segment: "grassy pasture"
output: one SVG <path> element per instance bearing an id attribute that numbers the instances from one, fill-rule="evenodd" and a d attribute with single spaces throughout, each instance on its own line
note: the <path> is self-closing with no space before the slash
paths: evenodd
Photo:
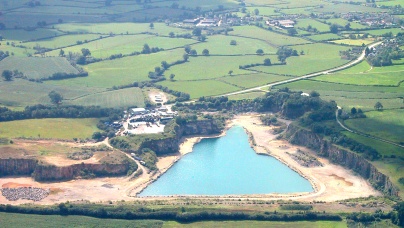
<path id="1" fill-rule="evenodd" d="M 209 36 L 206 42 L 202 42 L 198 44 L 192 46 L 192 49 L 195 49 L 200 56 L 204 49 L 208 49 L 211 55 L 216 55 L 214 54 L 223 55 L 236 55 L 251 54 L 255 54 L 258 49 L 262 49 L 266 54 L 271 53 L 276 53 L 277 49 L 267 44 L 266 42 L 247 38 L 227 36 L 221 35 L 217 35 L 213 36 Z M 237 45 L 230 45 L 231 40 L 235 40 L 237 43 Z"/>
<path id="2" fill-rule="evenodd" d="M 298 8 L 285 8 L 281 9 L 282 14 L 298 14 L 309 15 L 312 11 L 312 10 L 316 9 L 313 7 L 302 7 Z"/>
<path id="3" fill-rule="evenodd" d="M 308 37 L 308 38 L 312 39 L 316 41 L 324 41 L 329 40 L 342 38 L 336 34 L 330 33 L 325 33 L 327 34 L 312 35 Z"/>
<path id="4" fill-rule="evenodd" d="M 0 31 L 0 35 L 2 35 L 4 39 L 10 40 L 23 41 L 35 40 L 38 39 L 54 37 L 63 34 L 63 33 L 53 29 L 43 29 L 39 28 L 32 31 L 30 31 L 19 29 L 12 29 L 2 30 Z"/>
<path id="5" fill-rule="evenodd" d="M 114 227 L 118 228 L 127 227 L 149 227 L 154 228 L 161 227 L 163 223 L 162 221 L 154 220 L 130 220 L 108 219 L 102 219 L 83 216 L 70 216 L 48 215 L 37 215 L 21 214 L 5 213 L 1 212 L 0 215 L 1 222 L 8 225 L 6 226 L 11 228 L 26 227 L 35 227 L 42 228 L 63 227 Z"/>
<path id="6" fill-rule="evenodd" d="M 93 93 L 101 92 L 102 90 L 95 88 L 87 88 L 80 85 L 70 87 L 50 85 L 46 83 L 40 83 L 30 82 L 26 80 L 19 79 L 15 79 L 9 82 L 0 81 L 0 105 L 11 107 L 24 107 L 28 105 L 39 104 L 50 104 L 50 100 L 47 94 L 53 90 L 62 94 L 65 99 L 72 99 Z"/>
<path id="7" fill-rule="evenodd" d="M 47 81 L 46 83 L 57 85 L 70 86 L 68 87 L 77 86 L 82 86 L 106 88 L 111 88 L 114 86 L 130 84 L 136 81 L 144 81 L 149 80 L 148 75 L 148 71 L 154 71 L 154 67 L 160 66 L 162 61 L 166 61 L 171 62 L 182 59 L 184 51 L 177 49 L 170 51 L 166 51 L 145 55 L 132 56 L 119 59 L 104 61 L 99 62 L 87 65 L 83 67 L 89 73 L 88 77 L 75 78 L 56 81 Z"/>
<path id="8" fill-rule="evenodd" d="M 329 31 L 329 25 L 322 23 L 316 20 L 310 19 L 299 19 L 295 27 L 302 28 L 307 28 L 309 25 L 321 32 L 325 32 Z"/>
<path id="9" fill-rule="evenodd" d="M 239 27 L 234 27 L 234 31 L 233 31 L 228 34 L 233 35 L 237 35 L 247 37 L 254 38 L 266 41 L 267 42 L 274 45 L 293 45 L 309 43 L 311 42 L 297 37 L 292 37 L 272 32 L 271 31 L 256 27 L 257 26 L 237 26 Z"/>
<path id="10" fill-rule="evenodd" d="M 323 5 L 325 6 L 321 8 L 317 8 L 313 11 L 321 13 L 340 13 L 359 12 L 385 12 L 389 10 L 385 9 L 375 8 L 369 7 L 365 7 L 367 6 L 348 4 L 341 3 L 339 4 L 329 4 Z"/>
<path id="11" fill-rule="evenodd" d="M 307 44 L 309 45 L 304 45 L 293 47 L 295 49 L 300 53 L 300 51 L 304 51 L 304 55 L 302 55 L 295 57 L 290 57 L 286 60 L 287 64 L 285 65 L 279 65 L 267 67 L 263 66 L 254 67 L 253 69 L 269 73 L 291 75 L 295 76 L 299 76 L 324 70 L 333 68 L 342 65 L 349 61 L 341 59 L 339 55 L 339 51 L 348 49 L 347 47 L 343 47 L 334 45 L 322 44 Z M 323 51 L 327 49 L 327 52 Z"/>
<path id="12" fill-rule="evenodd" d="M 207 56 L 190 57 L 188 62 L 184 64 L 177 65 L 172 67 L 165 73 L 166 75 L 175 74 L 175 80 L 182 80 L 180 81 L 189 80 L 193 80 L 210 79 L 222 77 L 227 76 L 230 70 L 233 70 L 233 75 L 242 74 L 246 74 L 250 72 L 239 68 L 240 64 L 241 65 L 256 63 L 263 63 L 264 59 L 268 57 L 264 56 Z"/>
<path id="13" fill-rule="evenodd" d="M 98 131 L 96 125 L 99 120 L 92 118 L 89 119 L 40 119 L 22 120 L 6 122 L 0 122 L 0 136 L 8 138 L 27 137 L 37 138 L 39 134 L 41 138 L 69 139 L 76 138 L 91 138 L 93 132 Z"/>
<path id="14" fill-rule="evenodd" d="M 331 82 L 347 84 L 364 85 L 384 85 L 397 86 L 404 78 L 404 66 L 399 66 L 403 69 L 401 71 L 397 71 L 397 66 L 390 67 L 388 66 L 381 69 L 372 68 L 374 69 L 364 73 L 347 73 L 339 72 L 332 74 L 324 75 L 314 78 L 316 80 Z"/>
<path id="15" fill-rule="evenodd" d="M 340 39 L 342 40 L 338 40 L 330 41 L 337 44 L 344 44 L 356 46 L 362 46 L 363 44 L 367 45 L 373 42 L 373 41 L 365 39 L 354 39 L 356 40 L 348 39 Z"/>
<path id="16" fill-rule="evenodd" d="M 143 45 L 147 43 L 151 47 L 157 47 L 167 49 L 183 46 L 197 41 L 190 39 L 180 39 L 160 37 L 149 35 L 120 35 L 112 37 L 87 43 L 81 45 L 73 46 L 68 48 L 64 48 L 65 53 L 71 52 L 76 53 L 81 53 L 81 48 L 88 48 L 91 52 L 91 56 L 98 58 L 107 58 L 114 54 L 130 54 L 136 51 L 141 52 L 143 48 Z M 47 53 L 47 55 L 54 56 L 59 56 L 59 50 L 54 50 L 54 51 Z"/>
<path id="17" fill-rule="evenodd" d="M 84 35 L 78 34 L 74 35 L 68 35 L 51 38 L 43 40 L 25 43 L 22 45 L 32 48 L 36 46 L 36 45 L 40 45 L 41 47 L 52 48 L 54 49 L 67 46 L 74 45 L 79 41 L 85 42 L 83 41 L 87 40 L 91 40 L 96 39 L 100 37 L 99 35 L 91 34 L 86 34 Z M 66 54 L 68 53 L 67 51 Z"/>
<path id="18" fill-rule="evenodd" d="M 371 70 L 372 68 L 367 61 L 362 61 L 360 63 L 348 68 L 337 72 L 337 73 L 344 74 L 354 74 L 365 73 Z"/>
<path id="19" fill-rule="evenodd" d="M 395 109 L 397 110 L 392 110 L 374 111 L 366 112 L 367 118 L 355 119 L 345 121 L 346 125 L 353 129 L 382 138 L 397 142 L 404 142 L 404 109 Z M 383 104 L 383 101 L 380 102 Z"/>
<path id="20" fill-rule="evenodd" d="M 343 134 L 350 138 L 351 138 L 363 144 L 368 145 L 377 150 L 381 155 L 388 156 L 394 155 L 397 156 L 402 156 L 404 153 L 404 149 L 400 147 L 395 146 L 381 141 L 369 138 L 359 135 L 345 131 L 344 130 Z"/>
<path id="21" fill-rule="evenodd" d="M 28 54 L 34 54 L 35 51 L 33 49 L 25 48 L 14 47 L 10 45 L 6 45 L 6 42 L 4 41 L 2 42 L 0 42 L 1 43 L 0 47 L 0 51 L 7 52 L 7 50 L 12 57 L 14 53 L 14 56 L 21 57 L 27 57 Z"/>
<path id="22" fill-rule="evenodd" d="M 252 227 L 263 228 L 267 227 L 276 228 L 284 228 L 282 227 L 296 228 L 342 228 L 347 226 L 345 222 L 341 221 L 342 222 L 319 221 L 311 222 L 304 221 L 300 222 L 283 222 L 261 221 L 208 221 L 204 222 L 198 222 L 187 224 L 183 224 L 176 222 L 168 222 L 164 223 L 163 228 L 178 227 L 200 227 L 204 228 L 219 227 L 225 228 L 244 227 Z"/>
<path id="23" fill-rule="evenodd" d="M 55 73 L 63 72 L 64 73 L 79 73 L 79 71 L 70 64 L 65 58 L 59 57 L 49 57 L 45 58 L 35 57 L 8 57 L 0 61 L 0 69 L 17 70 L 24 73 L 25 76 L 29 78 L 38 79 L 45 78 L 51 76 Z"/>
<path id="24" fill-rule="evenodd" d="M 268 74 L 258 73 L 252 74 L 240 75 L 232 76 L 228 76 L 223 78 L 217 79 L 237 86 L 243 88 L 249 88 L 257 86 L 264 85 L 270 83 L 289 79 L 289 77 Z"/>
<path id="25" fill-rule="evenodd" d="M 62 24 L 54 26 L 59 30 L 69 32 L 88 33 L 111 34 L 109 33 L 118 34 L 127 34 L 125 33 L 134 34 L 142 33 L 144 32 L 157 33 L 161 35 L 167 35 L 171 32 L 182 34 L 185 33 L 189 33 L 192 31 L 185 30 L 180 28 L 167 26 L 163 23 L 154 23 L 154 27 L 152 30 L 149 26 L 149 23 L 95 23 L 84 23 L 76 24 L 73 23 L 69 24 Z"/>
<path id="26" fill-rule="evenodd" d="M 204 80 L 200 81 L 165 81 L 157 83 L 174 90 L 190 94 L 192 99 L 197 98 L 204 96 L 210 96 L 219 95 L 240 90 L 240 88 L 215 80 Z"/>
<path id="27" fill-rule="evenodd" d="M 367 30 L 366 33 L 370 33 L 368 34 L 378 36 L 385 34 L 386 33 L 392 32 L 394 36 L 395 35 L 400 32 L 401 32 L 403 31 L 399 28 L 391 28 L 387 29 L 383 29 L 371 30 Z"/>
<path id="28" fill-rule="evenodd" d="M 352 30 L 353 29 L 363 29 L 368 27 L 361 24 L 354 22 L 350 22 L 349 21 L 342 18 L 333 18 L 331 19 L 326 20 L 327 23 L 337 24 L 341 26 L 344 26 L 348 24 L 349 23 Z"/>
<path id="29" fill-rule="evenodd" d="M 144 97 L 141 88 L 128 88 L 126 89 L 116 90 L 97 93 L 92 94 L 67 101 L 64 103 L 71 103 L 71 104 L 87 106 L 92 105 L 104 107 L 114 107 L 112 108 L 133 106 L 144 107 Z"/>
<path id="30" fill-rule="evenodd" d="M 248 12 L 253 15 L 254 15 L 254 10 L 257 9 L 259 10 L 259 15 L 266 16 L 271 16 L 280 15 L 280 13 L 278 12 L 274 12 L 276 8 L 270 7 L 246 7 L 247 11 L 245 12 Z"/>

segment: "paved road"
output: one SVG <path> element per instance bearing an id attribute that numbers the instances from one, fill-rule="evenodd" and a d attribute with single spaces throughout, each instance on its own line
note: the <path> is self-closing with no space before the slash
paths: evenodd
<path id="1" fill-rule="evenodd" d="M 350 67 L 362 61 L 365 57 L 365 49 L 360 56 L 357 59 L 339 67 L 334 68 L 327 70 L 298 77 L 269 84 L 244 90 L 220 95 L 217 97 L 224 96 L 228 96 L 240 94 L 259 90 L 263 90 L 263 88 L 275 86 L 300 80 L 318 76 L 325 74 L 327 74 L 345 69 Z M 382 43 L 381 40 L 380 42 L 374 43 L 368 46 L 369 49 L 374 47 Z"/>

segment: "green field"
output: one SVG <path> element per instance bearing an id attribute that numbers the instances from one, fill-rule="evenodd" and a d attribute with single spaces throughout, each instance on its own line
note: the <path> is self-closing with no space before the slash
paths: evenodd
<path id="1" fill-rule="evenodd" d="M 92 56 L 96 58 L 102 58 L 104 59 L 110 57 L 111 55 L 118 54 L 128 55 L 134 52 L 141 52 L 143 48 L 144 44 L 148 44 L 150 48 L 157 47 L 165 49 L 169 49 L 184 46 L 196 42 L 195 40 L 189 39 L 174 39 L 163 37 L 159 37 L 151 35 L 119 35 L 117 36 L 111 37 L 87 43 L 81 45 L 77 45 L 72 47 L 64 48 L 65 53 L 73 52 L 74 53 L 81 53 L 81 49 L 86 48 L 90 50 Z M 48 56 L 59 56 L 59 49 L 51 52 L 47 53 Z"/>
<path id="2" fill-rule="evenodd" d="M 334 19 L 330 19 L 326 20 L 327 23 L 336 24 L 341 25 L 339 26 L 344 26 L 348 24 L 348 23 L 350 24 L 350 28 L 353 29 L 363 29 L 368 27 L 361 24 L 355 22 L 351 22 L 341 18 L 332 18 Z"/>
<path id="3" fill-rule="evenodd" d="M 0 61 L 0 69 L 9 70 L 13 71 L 14 70 L 18 70 L 23 73 L 26 77 L 34 79 L 39 79 L 46 78 L 53 75 L 55 73 L 60 73 L 77 74 L 80 72 L 70 64 L 65 58 L 59 57 L 49 57 L 45 58 L 35 57 L 8 57 Z"/>
<path id="4" fill-rule="evenodd" d="M 340 39 L 342 40 L 338 40 L 330 41 L 337 44 L 343 44 L 355 46 L 360 46 L 367 45 L 372 43 L 374 42 L 370 40 L 358 39 L 353 40 L 351 39 Z"/>
<path id="5" fill-rule="evenodd" d="M 237 26 L 239 27 L 234 27 L 234 31 L 230 32 L 229 31 L 229 35 L 234 35 L 252 38 L 265 41 L 270 44 L 278 46 L 289 45 L 293 45 L 310 43 L 312 42 L 296 37 L 292 37 L 272 32 L 271 31 L 260 28 L 253 26 Z"/>
<path id="6" fill-rule="evenodd" d="M 17 107 L 21 108 L 29 105 L 42 104 L 51 104 L 50 99 L 47 94 L 53 90 L 59 93 L 66 99 L 73 99 L 90 94 L 99 92 L 104 91 L 101 89 L 84 87 L 81 85 L 71 87 L 52 85 L 45 83 L 40 83 L 30 82 L 26 80 L 16 79 L 8 82 L 0 81 L 0 105 L 11 107 Z"/>
<path id="7" fill-rule="evenodd" d="M 88 41 L 96 39 L 100 37 L 100 35 L 92 34 L 88 34 L 80 35 L 82 34 L 78 34 L 74 35 L 68 35 L 60 36 L 43 40 L 25 43 L 23 45 L 28 47 L 33 48 L 38 45 L 42 47 L 54 49 L 58 48 L 72 45 L 76 45 L 78 41 L 80 41 L 84 43 L 86 40 Z M 56 56 L 60 55 L 59 54 L 58 52 Z M 65 53 L 68 54 L 68 52 Z"/>
<path id="8" fill-rule="evenodd" d="M 208 49 L 210 55 L 237 55 L 252 54 L 256 54 L 257 49 L 262 49 L 265 54 L 275 54 L 278 50 L 267 43 L 263 41 L 253 39 L 238 37 L 219 35 L 209 36 L 207 42 L 203 42 L 195 45 L 192 45 L 192 49 L 195 49 L 200 56 L 204 49 Z M 231 40 L 235 40 L 237 43 L 237 45 L 230 45 Z"/>
<path id="9" fill-rule="evenodd" d="M 254 74 L 239 75 L 233 76 L 229 76 L 218 79 L 218 80 L 226 82 L 230 84 L 232 84 L 242 88 L 249 88 L 253 87 L 267 84 L 279 81 L 290 79 L 290 77 L 260 73 L 252 73 Z"/>
<path id="10" fill-rule="evenodd" d="M 92 105 L 104 107 L 108 107 L 117 108 L 137 106 L 140 107 L 144 107 L 144 97 L 141 88 L 126 88 L 128 89 L 115 90 L 104 92 L 96 93 L 70 100 L 64 102 L 70 104 L 88 106 Z"/>
<path id="11" fill-rule="evenodd" d="M 21 137 L 36 138 L 40 137 L 41 138 L 66 139 L 81 138 L 90 138 L 95 131 L 99 131 L 96 125 L 99 121 L 96 119 L 64 119 L 40 119 L 22 120 L 6 122 L 0 122 L 0 137 L 13 138 Z"/>
<path id="12" fill-rule="evenodd" d="M 264 59 L 268 57 L 262 56 L 208 56 L 210 57 L 202 56 L 197 57 L 191 57 L 187 63 L 174 66 L 169 69 L 166 74 L 175 74 L 175 80 L 187 81 L 194 80 L 208 79 L 217 78 L 229 75 L 229 71 L 232 70 L 234 75 L 243 74 L 247 74 L 250 72 L 245 70 L 239 69 L 239 65 L 243 65 L 257 63 L 263 63 Z"/>
<path id="13" fill-rule="evenodd" d="M 192 99 L 198 98 L 202 96 L 210 96 L 219 95 L 240 90 L 241 88 L 231 85 L 219 81 L 213 80 L 203 80 L 199 81 L 176 81 L 172 82 L 170 81 L 166 81 L 158 83 L 164 86 L 166 86 L 174 90 L 190 94 Z"/>
<path id="14" fill-rule="evenodd" d="M 182 48 L 170 51 L 165 51 L 147 55 L 142 55 L 127 57 L 119 59 L 104 61 L 99 62 L 87 65 L 83 67 L 90 75 L 87 77 L 68 79 L 59 81 L 45 82 L 51 84 L 67 86 L 83 86 L 105 88 L 111 88 L 114 86 L 124 85 L 132 83 L 136 81 L 144 81 L 149 80 L 148 75 L 149 70 L 154 72 L 154 68 L 160 66 L 162 61 L 172 62 L 176 60 L 181 60 L 184 52 Z"/>
<path id="15" fill-rule="evenodd" d="M 348 225 L 344 222 L 331 222 L 327 221 L 305 222 L 280 222 L 258 221 L 222 221 L 218 222 L 214 221 L 207 222 L 198 222 L 187 224 L 183 224 L 176 222 L 168 222 L 164 223 L 163 228 L 178 227 L 200 227 L 204 228 L 219 227 L 227 228 L 240 227 L 238 228 L 247 227 L 261 227 L 263 228 L 268 227 L 281 228 L 285 227 L 298 228 L 342 228 Z"/>
<path id="16" fill-rule="evenodd" d="M 160 227 L 164 224 L 162 221 L 154 220 L 130 220 L 108 219 L 101 219 L 83 216 L 76 216 L 42 215 L 15 214 L 11 213 L 6 213 L 0 212 L 0 221 L 4 224 L 11 228 L 26 227 L 50 228 L 59 227 L 114 227 L 118 228 L 129 227 L 146 227 L 155 228 Z"/>
<path id="17" fill-rule="evenodd" d="M 404 142 L 404 109 L 396 109 L 398 110 L 393 110 L 373 111 L 365 113 L 367 118 L 354 119 L 345 121 L 346 125 L 351 128 L 374 136 L 393 141 L 397 143 Z"/>
<path id="18" fill-rule="evenodd" d="M 398 66 L 375 67 L 371 69 L 360 72 L 355 73 L 351 73 L 346 71 L 343 71 L 332 74 L 320 76 L 315 78 L 315 80 L 347 84 L 364 85 L 375 85 L 394 86 L 398 86 L 400 82 L 404 79 L 404 65 L 396 65 Z"/>
<path id="19" fill-rule="evenodd" d="M 329 101 L 336 101 L 338 105 L 348 110 L 349 110 L 353 107 L 360 108 L 365 111 L 374 110 L 374 106 L 377 101 L 381 101 L 385 109 L 398 108 L 403 107 L 402 99 L 397 97 L 402 97 L 404 93 L 404 87 L 376 86 L 366 86 L 354 85 L 340 84 L 310 80 L 301 80 L 301 81 L 289 83 L 275 87 L 275 89 L 287 87 L 291 89 L 305 92 L 309 92 L 314 90 L 320 93 L 322 99 Z"/>
<path id="20" fill-rule="evenodd" d="M 47 29 L 37 28 L 37 29 L 30 31 L 20 29 L 16 29 L 4 30 L 0 31 L 0 35 L 2 35 L 4 39 L 8 40 L 25 41 L 40 39 L 51 37 L 54 37 L 62 34 L 64 34 L 59 31 L 52 29 Z"/>
<path id="21" fill-rule="evenodd" d="M 88 33 L 98 33 L 106 35 L 112 34 L 135 34 L 147 32 L 154 33 L 158 33 L 159 35 L 163 35 L 168 36 L 170 32 L 175 32 L 173 33 L 179 34 L 190 33 L 190 31 L 175 27 L 168 26 L 163 23 L 154 23 L 154 27 L 152 30 L 149 26 L 149 23 L 99 23 L 95 24 L 91 23 L 83 23 L 79 24 L 64 24 L 54 26 L 59 30 L 67 32 Z"/>
<path id="22" fill-rule="evenodd" d="M 328 33 L 324 34 L 314 35 L 307 37 L 316 41 L 323 41 L 336 39 L 340 39 L 341 37 L 339 35 L 331 33 Z"/>
<path id="23" fill-rule="evenodd" d="M 307 29 L 308 26 L 312 26 L 310 27 L 315 28 L 320 32 L 326 32 L 330 30 L 329 27 L 329 25 L 325 24 L 313 19 L 299 19 L 295 27 Z"/>
<path id="24" fill-rule="evenodd" d="M 250 92 L 246 93 L 240 94 L 228 96 L 229 99 L 232 100 L 237 100 L 254 99 L 264 95 L 266 93 L 264 92 Z"/>
<path id="25" fill-rule="evenodd" d="M 265 72 L 270 73 L 285 75 L 301 76 L 307 74 L 317 72 L 324 70 L 333 68 L 344 64 L 348 62 L 347 60 L 343 60 L 339 55 L 339 51 L 348 49 L 347 47 L 343 47 L 335 45 L 321 44 L 310 44 L 306 45 L 301 45 L 293 47 L 295 49 L 299 52 L 304 51 L 304 55 L 302 55 L 295 57 L 290 57 L 286 59 L 287 65 L 268 66 L 270 67 L 261 66 L 252 68 L 252 69 Z M 327 50 L 326 52 L 323 50 Z"/>

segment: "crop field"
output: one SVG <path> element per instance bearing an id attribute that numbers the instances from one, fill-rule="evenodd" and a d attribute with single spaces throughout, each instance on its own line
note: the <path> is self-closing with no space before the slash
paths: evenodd
<path id="1" fill-rule="evenodd" d="M 338 40 L 330 41 L 337 44 L 343 44 L 355 46 L 360 46 L 367 45 L 373 42 L 373 41 L 365 39 L 354 39 L 356 40 L 348 39 L 340 39 L 342 40 Z"/>
<path id="2" fill-rule="evenodd" d="M 165 81 L 157 83 L 177 91 L 184 92 L 190 94 L 192 99 L 198 98 L 202 96 L 214 96 L 236 91 L 241 89 L 241 88 L 215 80 L 203 80 L 199 81 Z"/>
<path id="3" fill-rule="evenodd" d="M 85 43 L 85 41 L 88 41 L 96 39 L 100 37 L 100 35 L 92 34 L 83 34 L 85 35 L 79 34 L 75 34 L 77 35 L 68 35 L 60 36 L 43 40 L 25 43 L 23 45 L 28 47 L 33 48 L 38 45 L 42 47 L 54 49 L 58 48 L 72 45 L 76 45 L 78 41 Z M 66 54 L 68 53 L 67 51 Z"/>
<path id="4" fill-rule="evenodd" d="M 249 88 L 257 86 L 263 85 L 274 82 L 290 79 L 290 77 L 275 75 L 259 73 L 254 73 L 250 74 L 242 75 L 229 76 L 218 79 L 218 80 L 243 88 Z"/>
<path id="5" fill-rule="evenodd" d="M 76 74 L 80 72 L 70 64 L 65 58 L 59 57 L 49 57 L 45 58 L 35 57 L 8 57 L 1 61 L 0 62 L 0 69 L 14 70 L 18 70 L 23 73 L 25 77 L 36 79 L 46 78 L 53 75 L 55 73 L 71 73 Z"/>
<path id="6" fill-rule="evenodd" d="M 246 70 L 239 69 L 239 66 L 242 65 L 256 63 L 263 63 L 266 56 L 207 56 L 199 56 L 197 57 L 190 57 L 187 63 L 178 65 L 171 67 L 167 72 L 166 70 L 166 75 L 175 74 L 175 80 L 187 81 L 196 80 L 217 78 L 229 75 L 229 71 L 233 71 L 232 75 L 245 74 L 250 72 Z"/>
<path id="7" fill-rule="evenodd" d="M 288 75 L 299 76 L 319 71 L 333 68 L 344 64 L 349 61 L 341 59 L 339 55 L 339 51 L 348 49 L 347 47 L 337 46 L 338 45 L 318 44 L 311 44 L 307 45 L 301 45 L 293 47 L 295 49 L 300 53 L 303 50 L 304 54 L 297 57 L 290 57 L 286 59 L 287 65 L 278 65 L 266 67 L 264 66 L 255 67 L 252 69 L 256 70 L 275 74 Z M 324 52 L 325 49 L 328 52 Z"/>
<path id="8" fill-rule="evenodd" d="M 130 220 L 108 219 L 102 219 L 83 216 L 76 216 L 42 215 L 15 214 L 11 213 L 6 213 L 0 212 L 0 220 L 10 228 L 27 227 L 49 228 L 56 227 L 62 227 L 67 225 L 67 223 L 69 227 L 112 227 L 120 228 L 125 227 L 145 227 L 158 228 L 162 226 L 163 222 L 156 220 Z"/>
<path id="9" fill-rule="evenodd" d="M 81 45 L 77 45 L 72 47 L 64 48 L 65 53 L 71 52 L 76 53 L 81 53 L 81 49 L 86 48 L 90 50 L 92 56 L 96 58 L 107 58 L 112 55 L 117 54 L 130 54 L 134 52 L 141 52 L 144 44 L 148 44 L 150 48 L 157 47 L 165 49 L 169 49 L 183 46 L 189 44 L 197 42 L 191 39 L 175 39 L 163 37 L 159 37 L 150 35 L 119 35 L 117 36 L 111 37 L 87 43 Z M 52 56 L 59 56 L 59 49 L 51 52 L 47 53 L 47 55 Z"/>
<path id="10" fill-rule="evenodd" d="M 313 19 L 301 19 L 297 21 L 296 27 L 301 28 L 308 28 L 306 27 L 311 26 L 312 28 L 316 28 L 319 32 L 326 32 L 330 30 L 329 27 L 329 25 L 325 24 Z"/>
<path id="11" fill-rule="evenodd" d="M 150 23 L 93 23 L 95 24 L 87 23 L 82 23 L 80 24 L 64 24 L 56 25 L 55 28 L 65 32 L 88 33 L 94 33 L 108 35 L 111 33 L 116 34 L 137 34 L 146 32 L 153 33 L 158 33 L 159 35 L 163 35 L 168 36 L 170 32 L 174 32 L 176 34 L 180 34 L 189 33 L 191 31 L 180 28 L 172 27 L 168 26 L 163 23 L 154 23 L 154 28 L 152 29 L 149 27 Z"/>
<path id="12" fill-rule="evenodd" d="M 292 37 L 272 32 L 271 31 L 260 28 L 258 28 L 254 26 L 237 26 L 239 27 L 234 27 L 234 31 L 228 33 L 231 35 L 241 36 L 245 37 L 254 38 L 265 41 L 273 45 L 279 46 L 280 45 L 290 45 L 305 44 L 310 43 L 312 42 L 296 37 Z"/>
<path id="13" fill-rule="evenodd" d="M 137 106 L 138 107 L 144 107 L 144 96 L 140 88 L 128 88 L 126 89 L 115 90 L 104 92 L 96 93 L 70 100 L 66 101 L 66 103 L 71 103 L 71 104 L 87 106 L 92 105 L 104 107 L 120 108 L 127 107 Z"/>
<path id="14" fill-rule="evenodd" d="M 399 83 L 404 80 L 404 66 L 400 66 L 401 70 L 398 69 L 398 66 L 386 67 L 382 67 L 383 69 L 374 68 L 364 73 L 346 73 L 338 72 L 333 74 L 325 75 L 314 78 L 314 80 L 346 84 L 365 85 L 381 85 L 398 86 Z"/>
<path id="15" fill-rule="evenodd" d="M 149 70 L 154 72 L 154 68 L 160 66 L 162 61 L 173 62 L 177 60 L 181 60 L 184 52 L 182 48 L 176 50 L 159 52 L 147 55 L 132 56 L 119 59 L 104 61 L 87 65 L 83 67 L 89 73 L 89 77 L 84 77 L 69 79 L 59 81 L 45 82 L 52 84 L 68 86 L 83 86 L 107 88 L 111 88 L 114 86 L 124 85 L 132 83 L 136 81 L 144 81 L 149 80 L 148 75 Z"/>
<path id="16" fill-rule="evenodd" d="M 367 118 L 354 119 L 345 121 L 346 125 L 353 129 L 356 129 L 360 131 L 365 132 L 368 134 L 400 143 L 400 142 L 404 143 L 404 109 L 397 109 L 395 110 L 389 110 L 377 111 L 365 112 Z"/>
<path id="17" fill-rule="evenodd" d="M 13 138 L 23 137 L 32 138 L 50 138 L 61 139 L 86 138 L 90 138 L 95 131 L 99 131 L 96 125 L 99 121 L 96 119 L 64 119 L 40 119 L 22 120 L 6 122 L 0 122 L 0 137 Z"/>
<path id="18" fill-rule="evenodd" d="M 206 42 L 202 42 L 195 45 L 192 45 L 192 49 L 195 49 L 200 56 L 204 49 L 208 49 L 210 55 L 237 55 L 252 54 L 256 54 L 257 49 L 262 49 L 266 55 L 271 53 L 274 54 L 277 52 L 277 49 L 271 46 L 267 43 L 263 41 L 247 38 L 240 37 L 236 37 L 220 35 L 214 36 L 209 36 Z M 237 43 L 237 45 L 230 45 L 231 40 L 235 40 Z"/>

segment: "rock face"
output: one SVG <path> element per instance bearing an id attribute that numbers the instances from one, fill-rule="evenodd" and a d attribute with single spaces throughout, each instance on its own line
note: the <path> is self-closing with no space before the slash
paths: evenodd
<path id="1" fill-rule="evenodd" d="M 129 164 L 83 164 L 75 164 L 70 166 L 66 166 L 60 167 L 52 165 L 40 165 L 36 166 L 35 170 L 32 175 L 36 181 L 51 181 L 70 180 L 78 177 L 91 178 L 89 177 L 112 176 L 125 175 L 129 168 Z"/>
<path id="2" fill-rule="evenodd" d="M 314 150 L 319 155 L 328 158 L 332 162 L 352 170 L 366 179 L 377 189 L 388 195 L 394 196 L 398 196 L 398 190 L 392 183 L 389 178 L 389 177 L 378 171 L 376 167 L 360 155 L 340 148 L 323 139 L 322 137 L 308 130 L 291 125 L 290 125 L 287 131 L 286 136 L 290 143 L 307 147 Z"/>
<path id="3" fill-rule="evenodd" d="M 37 165 L 37 161 L 33 159 L 17 159 L 11 158 L 9 159 L 0 159 L 0 176 L 19 175 L 31 175 L 34 171 L 34 170 Z"/>
<path id="4" fill-rule="evenodd" d="M 58 167 L 53 165 L 41 164 L 35 159 L 0 159 L 0 176 L 32 176 L 35 180 L 40 181 L 49 181 L 68 180 L 73 179 L 79 177 L 88 177 L 111 176 L 126 175 L 126 174 L 130 167 L 130 163 L 114 164 L 84 164 L 84 163 L 67 166 Z"/>
<path id="5" fill-rule="evenodd" d="M 220 133 L 222 129 L 218 125 L 214 120 L 204 120 L 200 121 L 195 121 L 189 122 L 182 126 L 178 126 L 175 130 L 176 130 L 176 135 L 168 138 L 152 140 L 146 141 L 141 144 L 140 149 L 144 148 L 148 148 L 154 151 L 158 155 L 162 155 L 167 154 L 174 153 L 179 151 L 179 146 L 181 138 L 185 136 L 200 135 L 208 135 Z"/>

